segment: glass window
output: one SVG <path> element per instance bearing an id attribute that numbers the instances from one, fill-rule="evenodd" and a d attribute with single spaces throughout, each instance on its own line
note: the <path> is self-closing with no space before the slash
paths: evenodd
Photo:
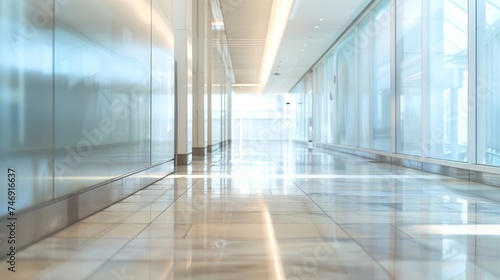
<path id="1" fill-rule="evenodd" d="M 120 6 L 122 13 L 115 13 L 111 2 L 93 0 L 69 2 L 55 17 L 55 54 L 54 58 L 55 86 L 55 140 L 55 196 L 62 196 L 91 186 L 150 165 L 150 103 L 150 83 L 151 67 L 150 63 L 151 21 L 140 18 L 128 18 L 126 13 L 134 11 L 138 8 L 148 10 L 152 8 L 148 1 L 139 1 Z M 89 14 L 96 15 L 90 19 Z"/>
<path id="2" fill-rule="evenodd" d="M 478 110 L 477 117 L 478 163 L 491 165 L 500 166 L 500 61 L 500 2 L 497 0 L 478 0 L 478 9 L 477 58 L 478 66 L 477 89 Z"/>
<path id="3" fill-rule="evenodd" d="M 302 79 L 295 87 L 292 92 L 295 96 L 296 103 L 295 116 L 295 128 L 294 132 L 292 139 L 302 141 L 306 141 L 306 133 L 305 112 L 306 103 L 305 100 L 305 90 L 304 86 L 305 82 Z M 236 105 L 236 101 L 232 103 Z"/>
<path id="4" fill-rule="evenodd" d="M 372 136 L 371 135 L 372 128 L 371 107 L 371 73 L 371 54 L 372 36 L 370 36 L 371 24 L 370 17 L 367 17 L 361 21 L 358 27 L 358 37 L 357 41 L 358 57 L 358 70 L 359 112 L 359 146 L 365 148 L 371 148 L 372 144 L 371 143 Z"/>
<path id="5" fill-rule="evenodd" d="M 428 71 L 429 83 L 429 137 L 430 157 L 461 161 L 465 161 L 467 157 L 468 134 L 468 113 L 467 109 L 468 93 L 468 68 L 468 25 L 467 21 L 468 13 L 467 1 L 434 0 L 428 1 L 429 15 L 429 44 L 428 48 L 429 54 L 429 67 Z"/>
<path id="6" fill-rule="evenodd" d="M 334 80 L 334 56 L 331 52 L 326 59 L 326 74 L 325 81 L 326 85 L 326 90 L 325 95 L 326 93 L 325 105 L 326 115 L 323 117 L 325 121 L 324 127 L 327 129 L 326 142 L 332 144 L 334 140 L 335 135 L 334 130 L 334 121 L 335 117 L 334 104 L 335 106 L 334 99 L 334 89 L 335 85 Z"/>
<path id="7" fill-rule="evenodd" d="M 373 42 L 373 68 L 372 72 L 373 78 L 372 106 L 373 130 L 373 148 L 379 150 L 390 151 L 391 141 L 391 75 L 390 70 L 391 65 L 390 61 L 391 47 L 391 22 L 390 1 L 385 1 L 381 2 L 374 10 L 374 25 L 372 29 L 374 41 Z"/>
<path id="8" fill-rule="evenodd" d="M 421 132 L 422 122 L 421 118 L 422 94 L 422 37 L 422 2 L 418 0 L 402 0 L 400 3 L 401 12 L 397 14 L 398 54 L 398 65 L 399 73 L 398 77 L 399 85 L 399 105 L 398 132 L 398 140 L 397 151 L 404 154 L 417 155 L 422 155 L 421 144 Z"/>
<path id="9" fill-rule="evenodd" d="M 354 50 L 355 42 L 354 32 L 351 32 L 343 39 L 337 50 L 337 67 L 336 71 L 337 79 L 337 123 L 338 143 L 344 145 L 357 146 L 357 137 L 358 111 L 356 77 L 356 58 Z"/>
<path id="10" fill-rule="evenodd" d="M 16 201 L 15 208 L 19 210 L 53 199 L 53 150 L 52 146 L 54 130 L 53 123 L 53 92 L 52 73 L 53 21 L 41 21 L 45 14 L 44 10 L 39 10 L 36 0 L 24 1 L 1 1 L 0 6 L 0 33 L 3 38 L 0 42 L 0 167 L 2 174 L 2 193 L 0 194 L 1 216 L 7 214 L 7 174 L 12 174 L 8 177 L 14 180 L 19 194 Z M 40 21 L 28 21 L 37 11 L 40 16 Z M 0 243 L 7 239 L 1 238 Z"/>
<path id="11" fill-rule="evenodd" d="M 316 142 L 325 143 L 326 137 L 329 133 L 328 121 L 328 113 L 326 110 L 327 101 L 326 90 L 326 81 L 325 77 L 326 71 L 326 64 L 324 60 L 314 69 L 313 74 L 313 103 L 314 109 L 312 113 L 313 115 L 313 134 L 313 141 Z"/>

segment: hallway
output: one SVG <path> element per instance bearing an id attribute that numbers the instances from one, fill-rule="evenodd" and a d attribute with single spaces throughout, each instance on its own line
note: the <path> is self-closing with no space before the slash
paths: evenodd
<path id="1" fill-rule="evenodd" d="M 160 279 L 366 279 L 499 279 L 500 223 L 500 193 L 497 188 L 419 171 L 289 142 L 257 142 L 235 142 L 205 158 L 195 158 L 190 166 L 176 168 L 175 173 L 130 197 L 19 252 L 16 279 L 103 279 L 107 280 Z"/>

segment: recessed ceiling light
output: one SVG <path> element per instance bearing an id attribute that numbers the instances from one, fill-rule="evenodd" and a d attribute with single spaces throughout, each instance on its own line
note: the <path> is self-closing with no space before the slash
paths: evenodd
<path id="1" fill-rule="evenodd" d="M 323 21 L 325 20 L 322 18 L 318 20 Z"/>
<path id="2" fill-rule="evenodd" d="M 318 27 L 320 26 L 315 26 L 316 29 L 320 28 Z"/>

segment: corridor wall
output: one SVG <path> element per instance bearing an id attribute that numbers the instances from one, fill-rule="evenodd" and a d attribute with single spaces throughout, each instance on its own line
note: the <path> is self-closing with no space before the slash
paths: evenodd
<path id="1" fill-rule="evenodd" d="M 24 221 L 37 220 L 30 226 L 26 225 L 19 237 L 19 244 L 26 244 L 107 206 L 127 196 L 148 184 L 173 171 L 174 145 L 174 113 L 173 2 L 156 0 L 121 1 L 103 0 L 56 0 L 46 1 L 23 0 L 19 1 L 1 1 L 0 6 L 0 67 L 0 133 L 1 179 L 7 183 L 8 169 L 16 174 L 15 214 L 25 217 Z M 7 217 L 8 196 L 4 193 L 0 194 L 1 218 Z M 39 218 L 37 212 L 46 216 Z"/>

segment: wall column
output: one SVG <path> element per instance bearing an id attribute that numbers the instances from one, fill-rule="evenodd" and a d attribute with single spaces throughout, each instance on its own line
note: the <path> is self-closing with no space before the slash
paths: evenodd
<path id="1" fill-rule="evenodd" d="M 176 165 L 187 165 L 191 163 L 192 159 L 192 126 L 193 78 L 193 59 L 192 34 L 193 28 L 192 24 L 193 6 L 193 0 L 175 0 L 174 5 L 174 25 L 175 47 L 175 59 L 177 63 L 177 75 L 176 80 L 177 84 L 176 101 Z"/>
<path id="2" fill-rule="evenodd" d="M 193 7 L 193 25 L 194 29 L 193 34 L 193 117 L 193 155 L 198 156 L 203 156 L 207 154 L 208 122 L 208 116 L 207 103 L 208 99 L 207 92 L 208 88 L 207 83 L 208 72 L 207 65 L 208 54 L 207 49 L 210 45 L 207 38 L 209 38 L 207 28 L 211 26 L 211 22 L 210 11 L 206 0 L 194 0 Z"/>

